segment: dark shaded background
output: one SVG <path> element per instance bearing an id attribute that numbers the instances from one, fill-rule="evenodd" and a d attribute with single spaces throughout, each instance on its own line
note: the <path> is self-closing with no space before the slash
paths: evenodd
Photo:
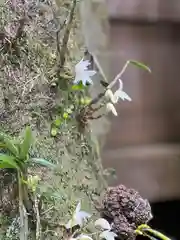
<path id="1" fill-rule="evenodd" d="M 169 237 L 176 240 L 180 239 L 180 217 L 179 219 L 180 213 L 180 200 L 173 200 L 171 201 L 159 202 L 151 204 L 154 217 L 149 224 L 151 227 L 163 233 Z M 140 236 L 138 236 L 137 239 L 139 240 L 144 239 L 148 239 L 148 238 Z"/>

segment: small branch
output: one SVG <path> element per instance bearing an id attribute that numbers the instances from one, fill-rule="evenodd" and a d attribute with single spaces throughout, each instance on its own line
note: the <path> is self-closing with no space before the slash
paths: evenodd
<path id="1" fill-rule="evenodd" d="M 94 104 L 98 103 L 100 99 L 104 96 L 107 90 L 108 89 L 112 88 L 116 83 L 122 76 L 126 70 L 130 62 L 128 61 L 127 61 L 124 66 L 120 73 L 116 76 L 112 82 L 107 86 L 106 90 L 102 93 L 98 94 L 98 96 L 93 99 L 89 104 L 88 106 L 92 106 Z"/>
<path id="2" fill-rule="evenodd" d="M 126 70 L 130 62 L 128 61 L 127 61 L 124 66 L 120 73 L 116 76 L 112 82 L 108 85 L 107 89 L 109 89 L 113 87 L 116 83 L 122 76 Z"/>
<path id="3" fill-rule="evenodd" d="M 23 194 L 21 178 L 22 178 L 21 174 L 18 170 L 18 183 L 19 199 L 19 205 L 20 221 L 20 240 L 27 240 L 28 238 L 28 218 L 26 209 L 23 203 Z"/>
<path id="4" fill-rule="evenodd" d="M 67 50 L 67 46 L 69 39 L 70 33 L 70 29 L 71 31 L 74 16 L 77 0 L 73 0 L 72 7 L 70 11 L 69 18 L 67 22 L 67 23 L 63 39 L 62 44 L 62 46 L 60 50 L 59 60 L 58 67 L 58 74 L 63 67 L 64 67 L 65 61 L 65 57 Z"/>
<path id="5" fill-rule="evenodd" d="M 90 117 L 89 120 L 96 120 L 103 117 L 104 116 L 106 115 L 104 114 L 102 114 L 95 117 L 95 116 Z"/>
<path id="6" fill-rule="evenodd" d="M 65 20 L 61 26 L 60 25 L 57 31 L 56 32 L 56 44 L 57 52 L 59 55 L 60 57 L 60 33 L 63 28 L 64 28 L 66 22 Z M 55 19 L 55 15 L 54 13 L 54 17 Z"/>
<path id="7" fill-rule="evenodd" d="M 41 226 L 40 219 L 39 208 L 38 204 L 39 202 L 37 197 L 35 193 L 34 196 L 34 210 L 36 214 L 36 240 L 40 240 L 41 238 Z"/>
<path id="8" fill-rule="evenodd" d="M 93 99 L 92 100 L 88 105 L 89 107 L 99 102 L 100 99 L 104 96 L 106 91 L 102 92 L 104 93 L 97 94 L 99 95 Z"/>
<path id="9" fill-rule="evenodd" d="M 96 56 L 94 55 L 96 54 L 91 54 L 93 58 L 94 62 L 96 65 L 99 71 L 106 82 L 108 83 L 108 81 L 102 68 Z"/>
<path id="10" fill-rule="evenodd" d="M 101 105 L 95 108 L 92 108 L 93 113 L 96 112 L 101 109 L 104 105 L 102 103 Z"/>
<path id="11" fill-rule="evenodd" d="M 58 29 L 56 33 L 56 44 L 57 52 L 59 55 L 60 57 L 60 35 L 59 37 L 60 33 L 60 29 Z"/>

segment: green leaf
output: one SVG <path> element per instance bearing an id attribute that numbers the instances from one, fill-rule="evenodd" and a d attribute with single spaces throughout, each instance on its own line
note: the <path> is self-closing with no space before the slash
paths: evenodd
<path id="1" fill-rule="evenodd" d="M 20 158 L 22 159 L 26 159 L 27 156 L 29 152 L 32 142 L 33 139 L 32 134 L 31 128 L 28 126 L 27 128 L 26 126 L 25 132 L 24 139 L 21 145 L 20 146 Z"/>
<path id="2" fill-rule="evenodd" d="M 151 72 L 151 69 L 147 66 L 140 62 L 133 60 L 129 60 L 129 63 L 134 65 L 145 70 L 149 72 Z"/>
<path id="3" fill-rule="evenodd" d="M 1 142 L 0 143 L 0 148 L 2 149 L 6 149 L 6 144 Z"/>
<path id="4" fill-rule="evenodd" d="M 13 168 L 15 167 L 7 163 L 2 163 L 4 162 L 1 163 L 0 161 L 0 169 L 15 169 L 17 168 Z"/>
<path id="5" fill-rule="evenodd" d="M 4 142 L 6 146 L 6 147 L 14 156 L 18 157 L 19 153 L 18 147 L 13 143 L 13 141 L 6 137 L 4 138 Z"/>
<path id="6" fill-rule="evenodd" d="M 51 168 L 54 168 L 56 166 L 47 160 L 40 158 L 32 158 L 28 161 L 31 162 L 32 162 L 36 164 Z"/>
<path id="7" fill-rule="evenodd" d="M 59 130 L 55 127 L 51 128 L 51 136 L 55 137 L 57 135 L 58 131 Z"/>
<path id="8" fill-rule="evenodd" d="M 147 229 L 143 229 L 142 232 L 144 235 L 145 236 L 150 237 L 148 238 L 153 239 L 154 238 L 155 239 L 170 240 L 170 238 L 169 238 L 160 232 L 156 230 L 148 228 Z"/>
<path id="9" fill-rule="evenodd" d="M 19 167 L 16 162 L 14 157 L 12 156 L 11 156 L 4 154 L 0 154 L 0 168 L 8 168 L 19 169 Z"/>
<path id="10" fill-rule="evenodd" d="M 81 91 L 85 89 L 86 88 L 82 83 L 82 81 L 81 81 L 77 84 L 72 86 L 71 89 L 74 91 Z"/>

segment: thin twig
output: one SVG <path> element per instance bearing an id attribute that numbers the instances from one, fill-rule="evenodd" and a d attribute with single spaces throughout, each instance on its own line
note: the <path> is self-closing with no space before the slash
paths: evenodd
<path id="1" fill-rule="evenodd" d="M 108 86 L 107 89 L 111 89 L 122 76 L 126 70 L 130 62 L 131 61 L 127 61 L 121 71 L 114 79 Z"/>
<path id="2" fill-rule="evenodd" d="M 126 70 L 130 62 L 131 61 L 127 61 L 124 66 L 120 73 L 116 75 L 116 76 L 113 81 L 109 84 L 104 92 L 97 95 L 98 96 L 93 99 L 92 100 L 88 105 L 88 106 L 92 106 L 94 104 L 98 103 L 100 99 L 104 96 L 107 90 L 108 89 L 112 88 L 116 83 L 122 76 Z"/>
<path id="3" fill-rule="evenodd" d="M 41 228 L 40 217 L 38 204 L 39 202 L 37 197 L 35 193 L 34 195 L 34 210 L 36 214 L 36 240 L 40 240 L 41 238 Z"/>
<path id="4" fill-rule="evenodd" d="M 72 7 L 69 14 L 69 19 L 68 19 L 64 35 L 62 43 L 62 48 L 61 46 L 60 53 L 58 67 L 58 72 L 59 74 L 61 70 L 64 66 L 65 62 L 65 56 L 67 52 L 67 46 L 69 39 L 70 33 L 72 26 L 74 16 L 77 0 L 73 0 Z"/>
<path id="5" fill-rule="evenodd" d="M 96 54 L 91 53 L 91 54 L 93 58 L 94 62 L 96 65 L 99 71 L 106 82 L 108 82 L 108 81 L 102 68 L 96 56 L 94 55 Z"/>
<path id="6" fill-rule="evenodd" d="M 22 185 L 21 179 L 22 177 L 20 172 L 18 170 L 18 183 L 19 199 L 19 205 L 20 221 L 20 240 L 27 240 L 28 238 L 28 218 L 26 209 L 23 202 L 23 198 Z"/>
<path id="7" fill-rule="evenodd" d="M 59 55 L 60 57 L 60 28 L 59 28 L 56 33 L 56 44 L 57 52 Z"/>
<path id="8" fill-rule="evenodd" d="M 60 49 L 61 51 L 60 46 L 60 33 L 63 28 L 64 28 L 66 21 L 66 19 L 61 26 L 59 26 L 58 30 L 56 32 L 56 44 L 57 52 L 59 55 L 60 57 Z M 55 14 L 54 17 L 55 19 Z"/>

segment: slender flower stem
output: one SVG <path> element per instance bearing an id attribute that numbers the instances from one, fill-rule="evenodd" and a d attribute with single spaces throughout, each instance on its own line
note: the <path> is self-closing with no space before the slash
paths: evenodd
<path id="1" fill-rule="evenodd" d="M 131 61 L 127 61 L 124 66 L 120 73 L 116 76 L 112 82 L 108 85 L 107 89 L 111 89 L 122 76 L 126 70 L 130 62 Z"/>
<path id="2" fill-rule="evenodd" d="M 101 66 L 96 56 L 94 55 L 96 54 L 92 54 L 93 58 L 94 61 L 96 65 L 99 70 L 99 71 L 103 77 L 106 82 L 108 82 L 108 81 Z"/>
<path id="3" fill-rule="evenodd" d="M 89 106 L 90 106 L 99 102 L 99 101 L 105 94 L 107 89 L 111 89 L 122 76 L 126 70 L 130 62 L 131 61 L 127 61 L 124 66 L 120 73 L 116 76 L 112 82 L 107 86 L 106 90 L 102 93 L 98 94 L 98 96 L 93 99 L 92 100 L 88 105 Z M 104 75 L 103 76 L 104 78 Z"/>

